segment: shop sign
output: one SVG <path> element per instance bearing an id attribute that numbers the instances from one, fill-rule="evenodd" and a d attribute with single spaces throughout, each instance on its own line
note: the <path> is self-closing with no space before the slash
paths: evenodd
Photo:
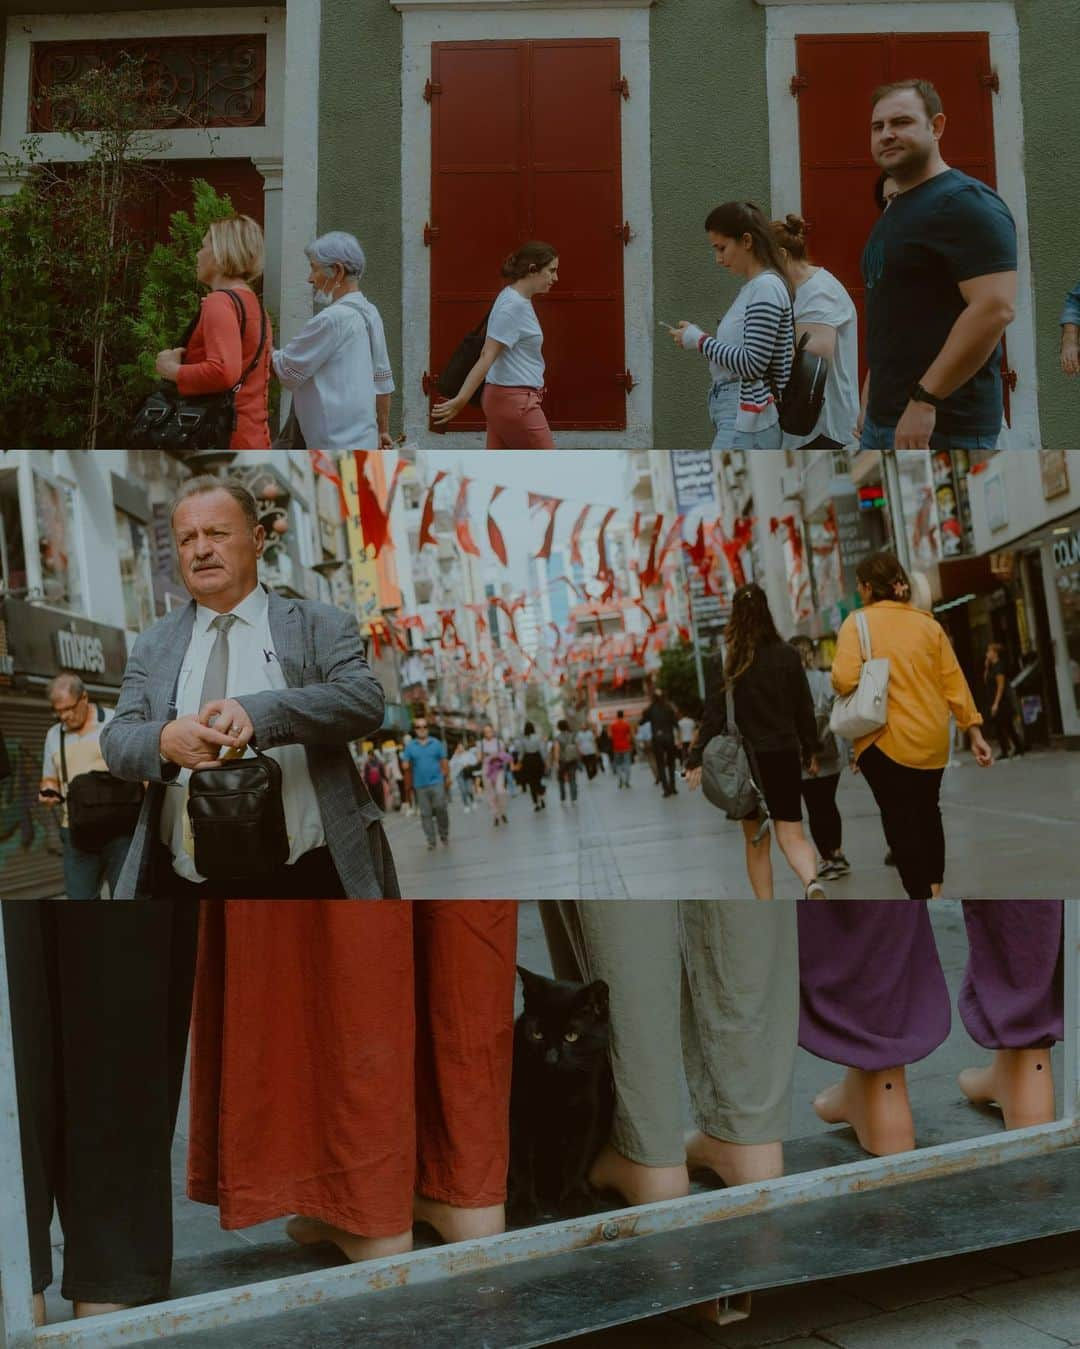
<path id="1" fill-rule="evenodd" d="M 50 677 L 63 670 L 73 671 L 95 683 L 118 687 L 122 682 L 127 659 L 127 646 L 123 630 L 96 623 L 85 619 L 63 615 L 25 602 L 8 599 L 4 607 L 10 653 L 9 659 L 20 672 Z"/>
<path id="2" fill-rule="evenodd" d="M 678 514 L 689 515 L 698 509 L 707 511 L 716 506 L 716 490 L 714 464 L 711 450 L 678 450 L 670 452 Z"/>
<path id="3" fill-rule="evenodd" d="M 1052 547 L 1053 554 L 1056 565 L 1059 570 L 1064 570 L 1080 565 L 1080 529 L 1069 536 L 1056 540 Z"/>
<path id="4" fill-rule="evenodd" d="M 860 507 L 856 493 L 837 494 L 833 503 L 835 514 L 837 538 L 843 575 L 843 593 L 853 593 L 856 589 L 856 568 L 863 559 L 878 549 L 879 543 L 872 521 L 875 517 L 864 514 Z"/>
<path id="5" fill-rule="evenodd" d="M 1039 450 L 1042 485 L 1044 500 L 1051 500 L 1068 493 L 1070 486 L 1068 463 L 1068 451 L 1062 450 Z"/>

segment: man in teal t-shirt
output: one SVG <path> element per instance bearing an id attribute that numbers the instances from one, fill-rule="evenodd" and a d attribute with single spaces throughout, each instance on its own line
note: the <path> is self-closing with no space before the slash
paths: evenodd
<path id="1" fill-rule="evenodd" d="M 445 746 L 441 740 L 430 735 L 426 718 L 420 717 L 414 721 L 414 737 L 405 749 L 403 756 L 411 770 L 413 787 L 420 810 L 422 823 L 429 852 L 436 848 L 436 822 L 438 826 L 438 834 L 444 844 L 449 844 L 449 822 L 447 790 L 449 783 L 449 764 Z"/>

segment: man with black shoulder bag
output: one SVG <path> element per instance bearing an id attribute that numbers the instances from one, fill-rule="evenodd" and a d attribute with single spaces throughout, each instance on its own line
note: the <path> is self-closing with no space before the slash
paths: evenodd
<path id="1" fill-rule="evenodd" d="M 50 683 L 49 698 L 58 720 L 50 729 L 45 740 L 43 773 L 38 798 L 40 805 L 60 809 L 65 893 L 70 900 L 99 900 L 102 882 L 107 879 L 113 897 L 143 801 L 141 784 L 121 781 L 109 773 L 100 748 L 100 735 L 113 713 L 91 701 L 82 680 L 76 674 L 61 673 Z"/>

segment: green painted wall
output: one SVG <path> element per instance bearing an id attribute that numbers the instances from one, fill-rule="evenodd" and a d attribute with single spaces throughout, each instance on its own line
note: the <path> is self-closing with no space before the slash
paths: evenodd
<path id="1" fill-rule="evenodd" d="M 362 287 L 383 316 L 392 368 L 399 376 L 402 369 L 402 307 L 401 188 L 400 175 L 401 99 L 400 83 L 402 28 L 400 14 L 385 0 L 323 0 L 320 45 L 319 170 L 318 230 L 344 229 L 356 235 L 365 249 L 367 267 Z M 395 397 L 391 426 L 395 434 L 400 430 L 401 391 Z"/>
<path id="2" fill-rule="evenodd" d="M 651 13 L 651 105 L 655 264 L 654 277 L 656 318 L 672 324 L 686 317 L 711 329 L 736 294 L 736 285 L 714 264 L 702 223 L 711 208 L 727 199 L 750 199 L 769 211 L 768 112 L 764 73 L 765 13 L 753 0 L 662 0 Z M 654 445 L 661 448 L 707 446 L 713 438 L 706 405 L 709 383 L 708 368 L 701 358 L 675 349 L 662 329 L 656 329 L 654 372 Z"/>
<path id="3" fill-rule="evenodd" d="M 1080 381 L 1066 379 L 1059 366 L 1060 314 L 1066 292 L 1080 281 L 1080 229 L 1076 226 L 1080 204 L 1080 151 L 1077 146 L 1078 108 L 1077 54 L 1080 50 L 1080 8 L 1075 0 L 1016 0 L 1021 33 L 1021 69 L 1031 257 L 1034 280 L 1040 415 L 1043 444 L 1054 449 L 1080 447 Z"/>

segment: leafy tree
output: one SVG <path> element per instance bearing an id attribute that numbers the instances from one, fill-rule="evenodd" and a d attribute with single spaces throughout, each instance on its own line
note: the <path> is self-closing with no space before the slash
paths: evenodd
<path id="1" fill-rule="evenodd" d="M 702 700 L 699 693 L 693 648 L 690 642 L 682 641 L 679 645 L 666 648 L 660 652 L 661 664 L 655 679 L 656 685 L 670 701 L 696 719 L 700 718 L 703 709 Z"/>

